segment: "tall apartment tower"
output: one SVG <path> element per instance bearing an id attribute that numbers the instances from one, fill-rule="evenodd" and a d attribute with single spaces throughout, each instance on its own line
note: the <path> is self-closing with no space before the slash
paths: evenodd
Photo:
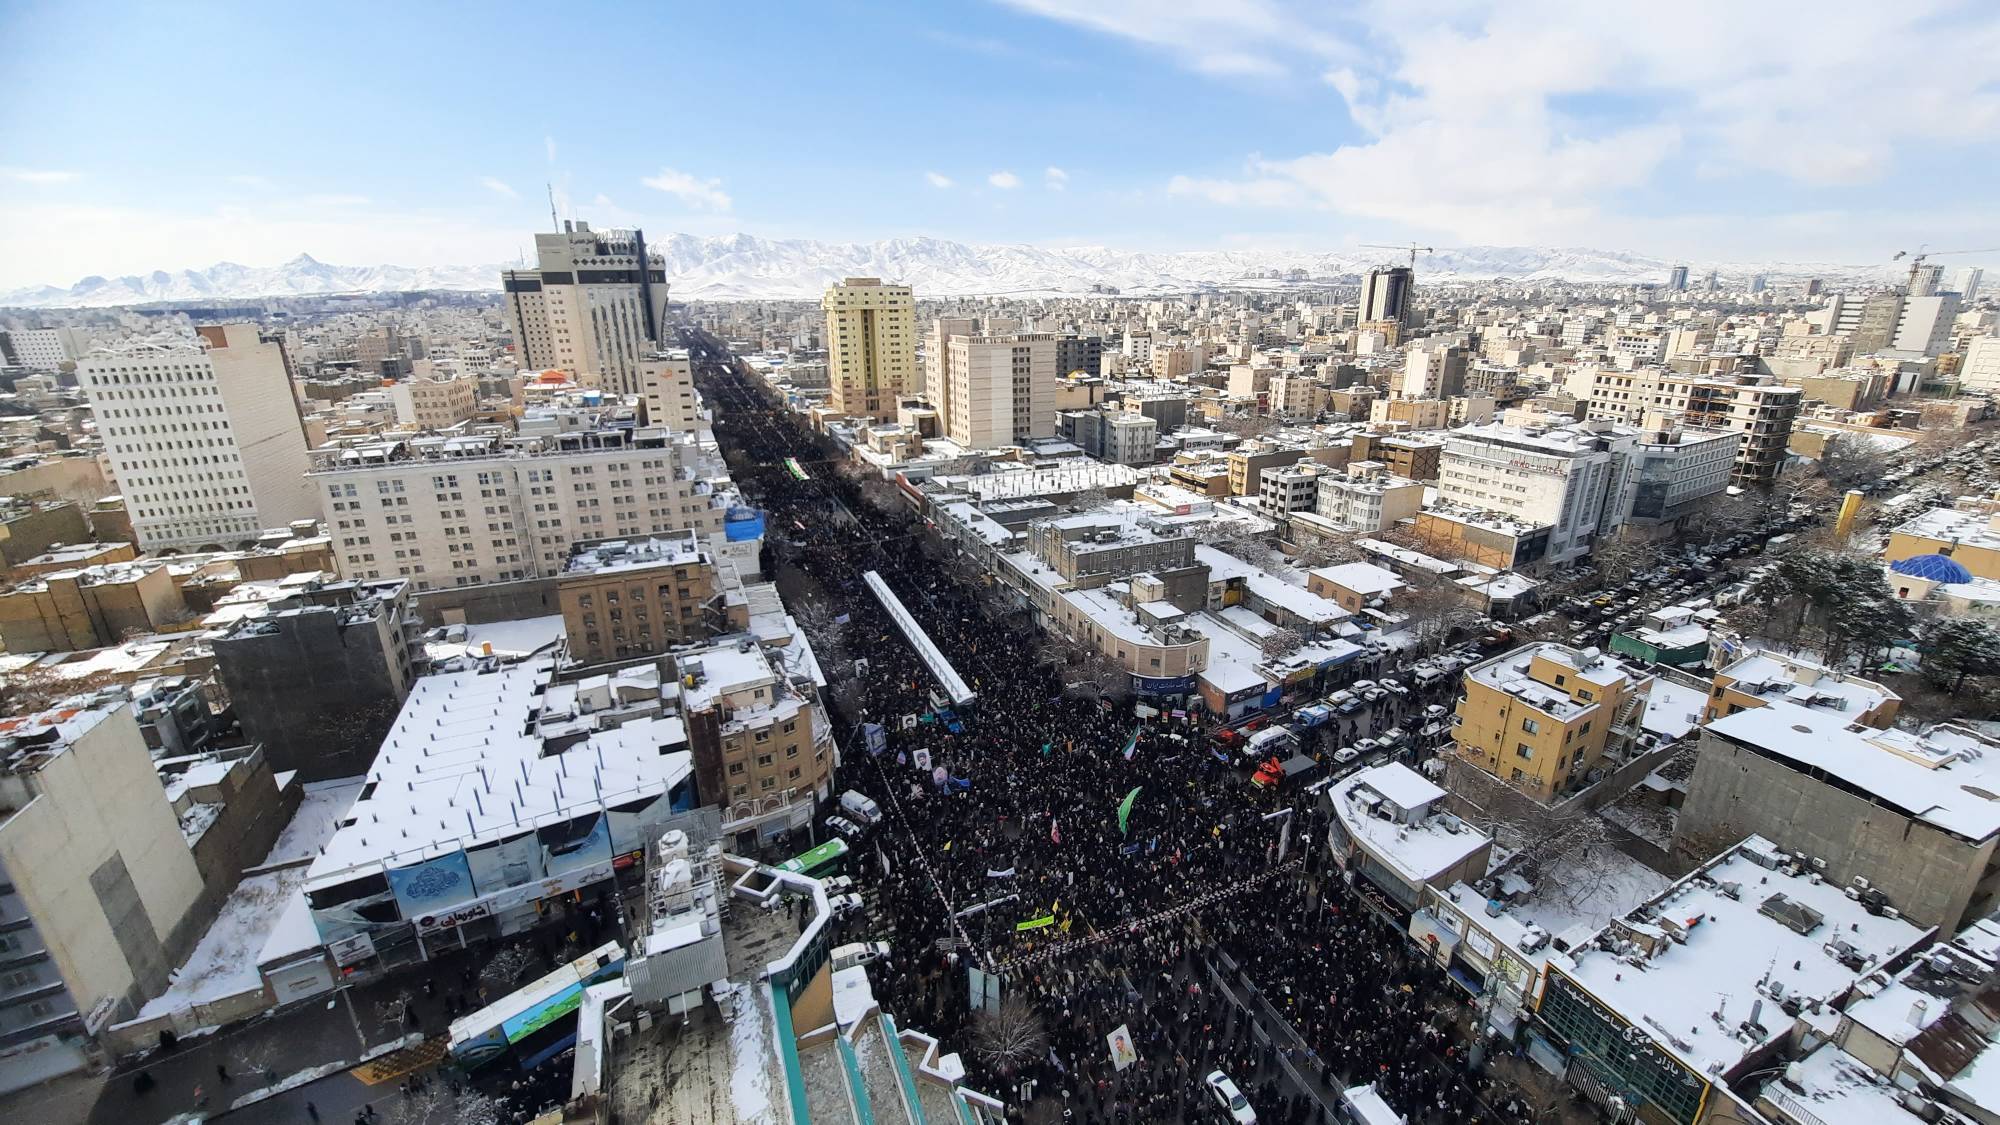
<path id="1" fill-rule="evenodd" d="M 1402 323 L 1407 322 L 1410 302 L 1414 286 L 1414 271 L 1408 267 L 1383 267 L 1369 270 L 1364 281 L 1359 302 L 1359 319 L 1362 323 L 1388 321 Z"/>
<path id="2" fill-rule="evenodd" d="M 198 327 L 196 342 L 186 346 L 144 346 L 98 351 L 78 363 L 78 380 L 91 405 L 140 549 L 222 545 L 254 537 L 262 529 L 318 517 L 317 495 L 304 476 L 309 468 L 307 442 L 284 347 L 276 338 L 264 338 L 253 323 Z"/>
<path id="3" fill-rule="evenodd" d="M 952 429 L 950 388 L 952 380 L 950 340 L 955 336 L 973 336 L 979 334 L 976 318 L 967 317 L 941 317 L 933 319 L 925 339 L 925 399 L 937 411 L 940 431 L 948 435 Z"/>
<path id="4" fill-rule="evenodd" d="M 503 304 L 523 370 L 561 369 L 573 372 L 580 381 L 621 395 L 642 392 L 642 362 L 660 347 L 668 302 L 664 257 L 647 249 L 642 231 L 634 230 L 592 231 L 587 222 L 565 221 L 561 232 L 536 234 L 537 268 L 502 271 Z"/>
<path id="5" fill-rule="evenodd" d="M 1937 264 L 1920 264 L 1912 266 L 1909 279 L 1909 297 L 1925 297 L 1937 295 L 1943 288 L 1944 266 Z"/>
<path id="6" fill-rule="evenodd" d="M 1669 290 L 1675 292 L 1683 292 L 1688 288 L 1689 268 L 1685 265 L 1676 265 L 1671 269 L 1668 286 Z"/>
<path id="7" fill-rule="evenodd" d="M 879 278 L 849 278 L 827 289 L 822 303 L 827 323 L 826 339 L 831 392 L 828 405 L 838 413 L 884 421 L 894 418 L 900 397 L 916 383 L 915 301 L 910 287 L 884 284 Z"/>
<path id="8" fill-rule="evenodd" d="M 948 368 L 946 435 L 968 449 L 996 448 L 1056 434 L 1055 400 L 1057 376 L 1055 336 L 1048 334 L 1010 334 L 991 336 L 954 335 L 947 338 Z"/>
<path id="9" fill-rule="evenodd" d="M 684 348 L 655 353 L 642 362 L 642 393 L 646 408 L 646 425 L 678 432 L 690 432 L 700 428 L 699 399 L 694 389 L 691 356 Z"/>

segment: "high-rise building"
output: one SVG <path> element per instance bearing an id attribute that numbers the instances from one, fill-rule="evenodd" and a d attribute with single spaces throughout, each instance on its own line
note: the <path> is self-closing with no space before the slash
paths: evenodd
<path id="1" fill-rule="evenodd" d="M 581 381 L 620 394 L 641 393 L 641 362 L 661 345 L 668 300 L 664 257 L 648 250 L 641 230 L 592 231 L 587 222 L 564 221 L 562 232 L 536 234 L 537 268 L 502 271 L 503 306 L 523 370 L 560 369 L 572 372 Z"/>
<path id="2" fill-rule="evenodd" d="M 1940 292 L 1943 286 L 1944 265 L 1920 263 L 1911 267 L 1908 285 L 1908 295 L 1912 297 L 1924 297 L 1933 296 Z"/>
<path id="3" fill-rule="evenodd" d="M 305 431 L 292 386 L 289 361 L 282 343 L 262 337 L 254 324 L 238 323 L 197 328 L 198 341 L 186 346 L 137 345 L 98 350 L 78 363 L 78 381 L 93 407 L 106 453 L 141 549 L 230 543 L 254 537 L 261 529 L 317 517 L 315 492 L 303 477 L 309 467 Z"/>
<path id="4" fill-rule="evenodd" d="M 699 400 L 694 388 L 691 356 L 684 348 L 651 354 L 641 363 L 642 393 L 646 409 L 646 425 L 676 432 L 690 432 L 701 427 Z"/>
<path id="5" fill-rule="evenodd" d="M 1966 267 L 1954 272 L 1951 288 L 1959 293 L 1962 304 L 1969 305 L 1977 296 L 1983 277 L 1983 270 L 1977 267 Z"/>
<path id="6" fill-rule="evenodd" d="M 1640 424 L 1655 412 L 1694 428 L 1733 432 L 1742 435 L 1730 483 L 1738 485 L 1775 480 L 1784 462 L 1793 424 L 1799 412 L 1805 392 L 1766 376 L 1710 377 L 1678 374 L 1657 367 L 1631 370 L 1597 369 L 1588 390 L 1588 416 L 1593 419 Z"/>
<path id="7" fill-rule="evenodd" d="M 1510 517 L 1530 529 L 1547 529 L 1541 557 L 1562 563 L 1586 554 L 1596 537 L 1613 529 L 1622 515 L 1604 503 L 1617 482 L 1635 438 L 1632 431 L 1589 422 L 1563 427 L 1498 423 L 1466 427 L 1446 434 L 1437 487 L 1438 499 Z"/>
<path id="8" fill-rule="evenodd" d="M 1962 389 L 1979 391 L 1989 394 L 2000 393 L 2000 336 L 1986 335 L 1971 338 L 1967 343 L 1964 358 L 1959 369 L 1959 379 Z"/>
<path id="9" fill-rule="evenodd" d="M 1688 286 L 1689 268 L 1685 265 L 1676 265 L 1671 268 L 1668 287 L 1671 292 L 1684 292 Z"/>
<path id="10" fill-rule="evenodd" d="M 1368 271 L 1360 295 L 1358 320 L 1363 323 L 1384 322 L 1407 323 L 1414 282 L 1413 270 L 1408 267 L 1381 267 Z"/>
<path id="11" fill-rule="evenodd" d="M 1095 335 L 1062 334 L 1056 337 L 1056 358 L 1058 375 L 1063 378 L 1080 371 L 1089 376 L 1096 376 L 1100 374 L 1102 351 L 1102 338 Z"/>
<path id="12" fill-rule="evenodd" d="M 995 336 L 953 335 L 948 340 L 945 435 L 968 449 L 995 448 L 1055 434 L 1055 338 L 1048 334 L 1014 334 Z"/>
<path id="13" fill-rule="evenodd" d="M 884 284 L 879 278 L 850 278 L 828 288 L 823 300 L 831 391 L 828 404 L 837 413 L 883 421 L 894 418 L 900 397 L 911 389 L 916 377 L 915 301 L 910 287 Z"/>
<path id="14" fill-rule="evenodd" d="M 6 973 L 0 981 L 0 1091 L 13 1091 L 86 1066 L 94 1053 L 91 1036 L 109 1024 L 134 1019 L 145 1002 L 167 990 L 175 971 L 200 939 L 214 911 L 204 908 L 203 877 L 154 766 L 134 708 L 122 700 L 13 718 L 0 735 L 0 913 Z"/>
<path id="15" fill-rule="evenodd" d="M 54 371 L 64 362 L 78 359 L 88 346 L 88 333 L 81 328 L 56 327 L 0 331 L 0 365 L 25 367 L 37 370 Z"/>
<path id="16" fill-rule="evenodd" d="M 706 536 L 721 532 L 732 496 L 714 482 L 726 474 L 719 464 L 704 472 L 696 437 L 651 429 L 640 431 L 604 428 L 587 415 L 577 428 L 536 437 L 423 439 L 358 450 L 329 448 L 315 453 L 321 462 L 309 481 L 325 505 L 324 521 L 344 575 L 353 578 L 408 577 L 418 591 L 556 576 L 575 542 L 692 529 Z"/>
<path id="17" fill-rule="evenodd" d="M 951 425 L 950 409 L 951 361 L 950 339 L 954 336 L 973 336 L 979 334 L 977 319 L 970 317 L 942 317 L 933 319 L 925 339 L 925 380 L 924 397 L 937 412 L 940 433 L 948 433 Z"/>

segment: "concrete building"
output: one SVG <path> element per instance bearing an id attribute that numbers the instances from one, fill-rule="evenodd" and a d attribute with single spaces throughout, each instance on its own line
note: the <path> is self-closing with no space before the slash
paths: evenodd
<path id="1" fill-rule="evenodd" d="M 592 231 L 587 222 L 565 221 L 560 232 L 536 234 L 537 268 L 502 272 L 503 307 L 522 371 L 554 369 L 570 372 L 580 381 L 622 395 L 642 393 L 642 362 L 663 343 L 665 317 L 669 302 L 664 258 L 647 248 L 642 230 Z"/>
<path id="2" fill-rule="evenodd" d="M 1365 277 L 1358 302 L 1357 321 L 1366 324 L 1384 322 L 1408 324 L 1414 288 L 1414 271 L 1408 267 L 1383 267 L 1370 270 Z"/>
<path id="3" fill-rule="evenodd" d="M 78 363 L 78 381 L 94 409 L 107 460 L 126 503 L 140 547 L 145 550 L 225 543 L 255 536 L 261 529 L 318 515 L 313 489 L 303 478 L 309 466 L 304 426 L 291 385 L 290 364 L 281 342 L 262 337 L 255 325 L 238 323 L 197 328 L 198 342 L 190 347 L 135 345 L 116 350 L 99 349 Z"/>
<path id="4" fill-rule="evenodd" d="M 1732 644 L 1728 647 L 1742 654 L 1720 665 L 1712 680 L 1702 719 L 1704 723 L 1775 702 L 1782 702 L 1835 708 L 1843 712 L 1852 723 L 1883 729 L 1891 727 L 1901 706 L 1900 696 L 1879 682 L 1845 673 L 1834 673 L 1819 663 L 1775 651 L 1756 649 L 1743 650 Z"/>
<path id="5" fill-rule="evenodd" d="M 1730 483 L 1743 437 L 1737 432 L 1684 428 L 1666 415 L 1649 415 L 1633 446 L 1625 453 L 1623 470 L 1606 502 L 1619 527 L 1652 532 L 1674 529 L 1707 499 L 1725 491 Z"/>
<path id="6" fill-rule="evenodd" d="M 388 388 L 398 425 L 424 430 L 445 430 L 477 416 L 477 380 L 469 375 L 435 377 L 420 370 L 411 378 L 392 383 Z M 420 361 L 425 368 L 429 361 Z"/>
<path id="7" fill-rule="evenodd" d="M 658 653 L 735 628 L 748 628 L 747 614 L 742 604 L 724 605 L 722 580 L 715 563 L 694 533 L 575 544 L 556 585 L 570 655 L 580 663 L 590 664 Z"/>
<path id="8" fill-rule="evenodd" d="M 10 494 L 0 494 L 0 565 L 11 568 L 47 552 L 58 545 L 88 542 L 94 537 L 83 509 L 76 502 L 46 500 L 18 499 Z"/>
<path id="9" fill-rule="evenodd" d="M 314 576 L 295 576 L 281 583 L 286 593 L 243 615 L 211 643 L 219 676 L 227 690 L 247 740 L 262 744 L 274 770 L 296 770 L 308 780 L 363 773 L 425 663 L 418 620 L 410 610 L 408 581 L 326 581 Z"/>
<path id="10" fill-rule="evenodd" d="M 1454 751 L 1460 759 L 1544 801 L 1551 801 L 1582 782 L 1586 774 L 1598 764 L 1613 736 L 1635 729 L 1644 707 L 1644 689 L 1649 678 L 1596 651 L 1543 642 L 1524 646 L 1467 668 L 1463 677 L 1464 692 L 1454 716 Z"/>
<path id="11" fill-rule="evenodd" d="M 1800 1021 L 1833 1029 L 1842 1007 L 1880 990 L 1870 977 L 1883 982 L 1929 940 L 1925 930 L 1789 856 L 1775 842 L 1755 836 L 1738 840 L 1654 898 L 1612 919 L 1605 930 L 1548 954 L 1537 1016 L 1558 1041 L 1566 1079 L 1605 1113 L 1650 1125 L 1755 1125 L 1767 1121 L 1737 1090 L 1800 1075 L 1782 1061 L 1801 1039 Z M 1815 1101 L 1809 1124 L 1896 1120 L 1877 1113 L 1855 1114 Z M 1866 1089 L 1867 1083 L 1847 1077 L 1842 1084 Z"/>
<path id="12" fill-rule="evenodd" d="M 188 605 L 164 563 L 154 559 L 144 563 L 129 562 L 51 570 L 0 593 L 0 640 L 9 652 L 59 652 L 104 647 L 120 643 L 129 632 L 149 633 L 188 616 Z"/>
<path id="13" fill-rule="evenodd" d="M 1392 370 L 1389 391 L 1392 397 L 1412 399 L 1444 399 L 1464 394 L 1469 356 L 1466 348 L 1453 344 L 1420 342 L 1412 345 L 1406 355 L 1403 368 Z"/>
<path id="14" fill-rule="evenodd" d="M 1435 481 L 1439 479 L 1444 443 L 1435 437 L 1373 434 L 1364 434 L 1353 437 L 1352 460 L 1357 461 L 1374 461 L 1383 464 L 1392 474 L 1416 481 Z"/>
<path id="15" fill-rule="evenodd" d="M 827 405 L 837 413 L 883 421 L 892 420 L 899 399 L 913 389 L 917 377 L 916 358 L 915 300 L 909 286 L 885 285 L 879 278 L 849 278 L 828 288 L 823 300 L 831 391 Z"/>
<path id="16" fill-rule="evenodd" d="M 1059 436 L 1081 448 L 1087 456 L 1115 464 L 1142 465 L 1151 463 L 1155 458 L 1158 441 L 1158 422 L 1144 414 L 1104 409 L 1078 411 L 1065 411 L 1058 414 Z"/>
<path id="17" fill-rule="evenodd" d="M 680 678 L 681 701 L 697 789 L 707 801 L 724 805 L 726 822 L 747 819 L 770 802 L 802 803 L 809 809 L 815 800 L 829 796 L 838 756 L 830 724 L 820 700 L 815 666 L 775 662 L 765 646 L 746 634 L 674 655 L 674 663 Z"/>
<path id="18" fill-rule="evenodd" d="M 1422 506 L 1424 487 L 1420 482 L 1390 473 L 1382 462 L 1356 461 L 1350 463 L 1345 474 L 1328 473 L 1319 477 L 1313 513 L 1341 530 L 1374 535 L 1416 515 Z"/>
<path id="19" fill-rule="evenodd" d="M 1492 851 L 1493 838 L 1447 811 L 1446 792 L 1404 764 L 1394 762 L 1359 770 L 1336 782 L 1329 791 L 1334 816 L 1329 819 L 1329 852 L 1335 863 L 1406 911 L 1414 910 L 1422 900 L 1426 888 L 1445 889 L 1460 881 L 1483 879 Z"/>
<path id="20" fill-rule="evenodd" d="M 65 451 L 30 455 L 0 460 L 0 495 L 23 500 L 31 498 L 69 500 L 84 504 L 93 503 L 110 491 L 97 456 L 85 451 Z"/>
<path id="21" fill-rule="evenodd" d="M 151 760 L 132 711 L 120 700 L 0 720 L 0 946 L 6 970 L 0 977 L 0 1093 L 82 1068 L 94 1060 L 90 1039 L 113 1022 L 133 1017 L 142 1003 L 159 993 L 206 928 L 203 879 Z"/>
<path id="22" fill-rule="evenodd" d="M 2000 395 L 2000 335 L 1987 334 L 1973 337 L 1968 341 L 1959 371 L 1960 387 L 1965 390 L 1982 392 L 1991 395 Z"/>
<path id="23" fill-rule="evenodd" d="M 1311 512 L 1316 504 L 1320 478 L 1329 470 L 1308 458 L 1291 465 L 1267 468 L 1261 473 L 1258 500 L 1260 510 L 1272 519 L 1282 520 L 1296 512 Z"/>
<path id="24" fill-rule="evenodd" d="M 1623 516 L 1607 507 L 1607 495 L 1621 477 L 1625 459 L 1634 443 L 1633 431 L 1598 422 L 1557 426 L 1493 424 L 1452 431 L 1446 435 L 1437 487 L 1440 500 L 1504 515 L 1529 526 L 1550 528 L 1544 557 L 1561 562 L 1586 554 L 1595 537 L 1614 528 Z"/>
<path id="25" fill-rule="evenodd" d="M 419 591 L 555 576 L 577 541 L 694 530 L 706 535 L 721 532 L 729 504 L 725 470 L 710 464 L 696 435 L 608 427 L 587 414 L 573 428 L 508 439 L 490 437 L 424 438 L 317 450 L 310 485 L 318 491 L 343 575 L 360 578 L 408 577 Z"/>
<path id="26" fill-rule="evenodd" d="M 652 353 L 641 362 L 642 395 L 645 408 L 644 425 L 676 432 L 692 432 L 701 428 L 700 401 L 694 386 L 691 356 L 684 348 Z"/>
<path id="27" fill-rule="evenodd" d="M 1079 372 L 1091 377 L 1099 376 L 1103 351 L 1102 337 L 1095 335 L 1057 334 L 1056 339 L 1056 365 L 1059 376 L 1065 378 Z"/>
<path id="28" fill-rule="evenodd" d="M 1015 334 L 992 336 L 951 335 L 945 339 L 945 404 L 942 419 L 945 435 L 966 449 L 989 449 L 1052 436 L 1056 433 L 1055 407 L 1057 372 L 1054 336 L 1046 334 Z"/>
<path id="29" fill-rule="evenodd" d="M 1308 592 L 1334 600 L 1352 614 L 1361 615 L 1368 609 L 1386 605 L 1409 585 L 1393 571 L 1371 563 L 1355 562 L 1320 568 L 1308 572 Z"/>
<path id="30" fill-rule="evenodd" d="M 65 363 L 78 359 L 88 347 L 88 334 L 84 329 L 64 327 L 0 330 L 0 365 L 23 367 L 39 371 L 55 371 Z"/>
<path id="31" fill-rule="evenodd" d="M 1877 728 L 1862 722 L 1839 698 L 1801 702 L 1779 697 L 1706 723 L 1700 735 L 1699 756 L 1674 833 L 1678 853 L 1697 857 L 1732 832 L 1755 831 L 1807 862 L 1833 886 L 1871 889 L 1906 919 L 1950 931 L 1990 913 L 2000 902 L 2000 866 L 1994 863 L 1995 840 L 2000 840 L 2000 812 L 1982 793 L 2000 792 L 2000 745 L 1969 730 L 1945 723 L 1920 732 Z"/>
<path id="32" fill-rule="evenodd" d="M 1682 375 L 1656 367 L 1627 371 L 1599 369 L 1593 373 L 1589 393 L 1588 417 L 1640 425 L 1650 411 L 1668 414 L 1695 428 L 1736 432 L 1742 437 L 1730 483 L 1740 485 L 1773 481 L 1783 466 L 1794 423 L 1805 395 L 1798 387 L 1785 385 L 1768 376 L 1744 375 L 1724 379 Z"/>
<path id="33" fill-rule="evenodd" d="M 1272 376 L 1268 388 L 1269 412 L 1295 418 L 1314 419 L 1328 407 L 1329 390 L 1315 374 L 1308 372 L 1289 372 Z"/>

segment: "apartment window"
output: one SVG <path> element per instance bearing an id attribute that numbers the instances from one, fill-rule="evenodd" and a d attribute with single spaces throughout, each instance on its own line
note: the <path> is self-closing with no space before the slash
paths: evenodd
<path id="1" fill-rule="evenodd" d="M 1532 718 L 1524 718 L 1521 725 L 1524 732 L 1531 734 L 1535 734 L 1539 733 L 1539 725 L 1538 721 Z"/>
<path id="2" fill-rule="evenodd" d="M 1523 760 L 1531 760 L 1533 755 L 1533 751 L 1531 747 L 1525 743 L 1517 744 L 1516 752 L 1516 756 Z"/>

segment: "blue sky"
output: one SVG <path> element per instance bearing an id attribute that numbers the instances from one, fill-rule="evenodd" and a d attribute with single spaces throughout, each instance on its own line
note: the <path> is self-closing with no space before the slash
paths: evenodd
<path id="1" fill-rule="evenodd" d="M 1592 246 L 1691 259 L 1877 261 L 1906 246 L 1998 247 L 2000 5 L 1685 1 L 1648 7 L 1544 1 L 1404 0 L 1376 5 L 1282 0 L 1002 0 L 958 3 L 242 4 L 0 3 L 0 288 L 229 260 L 265 266 L 303 252 L 337 263 L 486 263 L 511 258 L 549 219 L 544 183 L 555 184 L 564 214 L 665 232 L 866 240 L 907 235 L 1165 250 L 1265 244 L 1332 249 L 1364 241 Z"/>

